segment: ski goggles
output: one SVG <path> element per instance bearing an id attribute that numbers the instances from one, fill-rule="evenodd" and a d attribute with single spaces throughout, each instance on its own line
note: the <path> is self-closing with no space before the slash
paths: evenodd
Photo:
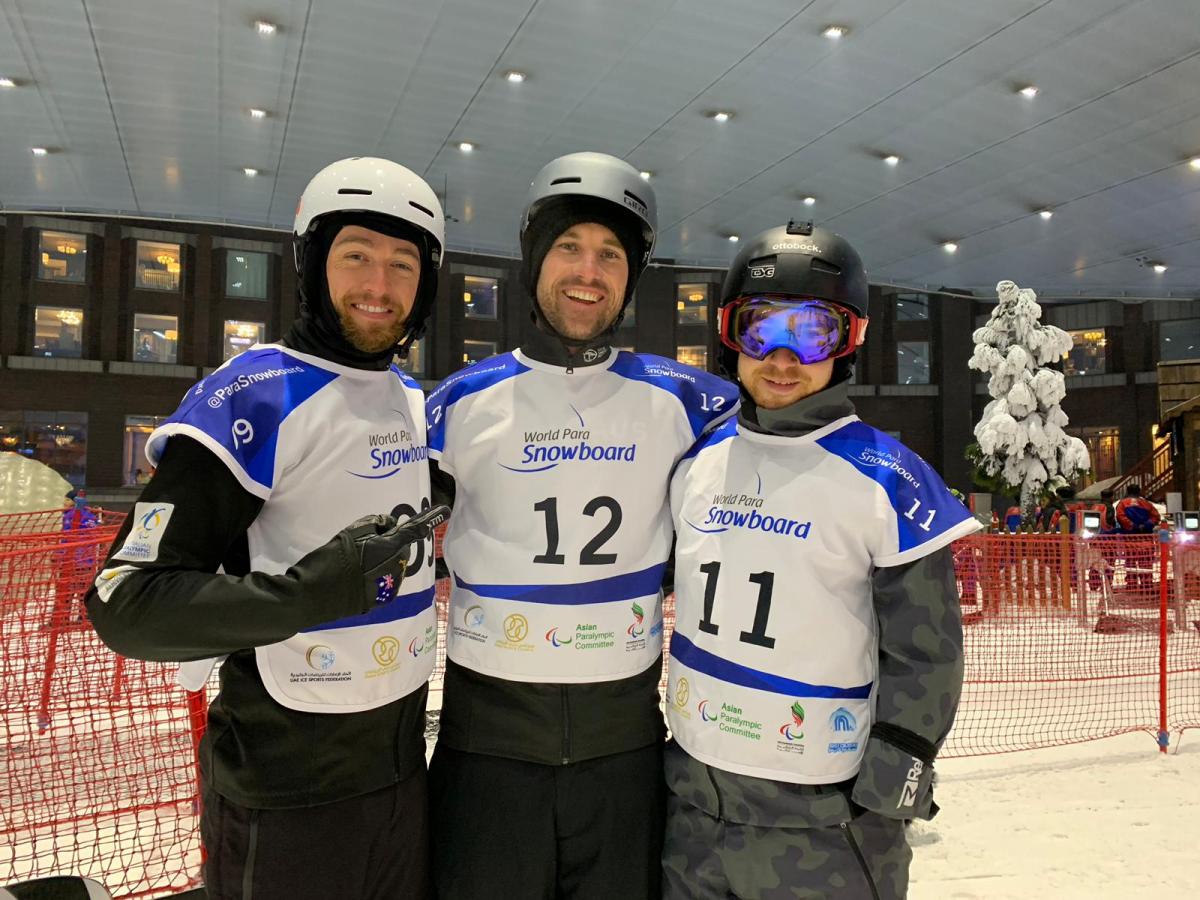
<path id="1" fill-rule="evenodd" d="M 856 350 L 864 341 L 868 321 L 845 307 L 829 301 L 784 295 L 743 296 L 721 310 L 720 337 L 724 345 L 759 361 L 778 348 L 793 352 L 803 365 L 848 355 Z"/>

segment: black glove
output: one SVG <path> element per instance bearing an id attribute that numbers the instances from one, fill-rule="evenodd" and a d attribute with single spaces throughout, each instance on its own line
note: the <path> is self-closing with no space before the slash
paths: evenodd
<path id="1" fill-rule="evenodd" d="M 334 540 L 349 542 L 352 556 L 362 571 L 363 607 L 364 613 L 377 605 L 389 602 L 396 596 L 410 560 L 413 556 L 413 544 L 429 538 L 435 528 L 448 519 L 451 510 L 446 506 L 439 505 L 401 522 L 393 515 L 371 515 L 356 520 Z"/>

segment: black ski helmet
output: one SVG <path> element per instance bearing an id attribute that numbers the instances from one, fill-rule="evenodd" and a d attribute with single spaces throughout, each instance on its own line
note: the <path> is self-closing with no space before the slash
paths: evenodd
<path id="1" fill-rule="evenodd" d="M 771 228 L 755 236 L 744 244 L 729 267 L 722 288 L 718 312 L 718 324 L 726 306 L 742 297 L 770 294 L 794 296 L 835 302 L 866 318 L 868 306 L 868 286 L 867 275 L 860 256 L 850 243 L 840 236 L 824 228 L 814 228 L 811 222 L 790 222 L 786 225 Z M 737 351 L 718 343 L 719 366 L 728 377 L 737 380 Z M 836 359 L 832 384 L 848 378 L 855 354 Z"/>

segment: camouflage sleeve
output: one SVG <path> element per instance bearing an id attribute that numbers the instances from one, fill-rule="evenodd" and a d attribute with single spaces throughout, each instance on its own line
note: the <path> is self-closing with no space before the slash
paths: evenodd
<path id="1" fill-rule="evenodd" d="M 931 818 L 934 811 L 932 800 L 933 760 L 952 726 L 961 693 L 963 677 L 963 643 L 961 614 L 954 574 L 952 550 L 947 546 L 909 564 L 876 570 L 873 576 L 873 595 L 879 631 L 879 671 L 876 715 L 851 799 L 864 808 L 892 819 Z"/>

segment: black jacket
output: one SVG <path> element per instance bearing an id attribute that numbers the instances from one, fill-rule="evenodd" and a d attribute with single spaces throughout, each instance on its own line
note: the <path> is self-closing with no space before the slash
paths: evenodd
<path id="1" fill-rule="evenodd" d="M 139 501 L 170 502 L 187 527 L 166 530 L 154 562 L 145 563 L 103 602 L 93 587 L 85 601 L 98 634 L 114 650 L 132 658 L 162 661 L 186 661 L 228 655 L 220 669 L 220 691 L 209 708 L 208 727 L 201 746 L 201 768 L 206 787 L 234 802 L 251 808 L 291 808 L 337 801 L 390 786 L 424 765 L 424 716 L 427 691 L 424 687 L 397 701 L 368 711 L 348 714 L 309 713 L 286 708 L 269 696 L 258 672 L 253 648 L 287 639 L 302 629 L 361 611 L 361 599 L 350 595 L 344 572 L 303 571 L 309 589 L 299 592 L 293 578 L 250 573 L 247 531 L 263 507 L 263 501 L 246 491 L 221 461 L 198 441 L 172 436 Z M 331 355 L 296 331 L 288 337 L 295 349 L 330 359 Z M 111 553 L 122 545 L 134 523 L 131 515 L 116 538 Z M 330 534 L 348 523 L 330 522 Z"/>

